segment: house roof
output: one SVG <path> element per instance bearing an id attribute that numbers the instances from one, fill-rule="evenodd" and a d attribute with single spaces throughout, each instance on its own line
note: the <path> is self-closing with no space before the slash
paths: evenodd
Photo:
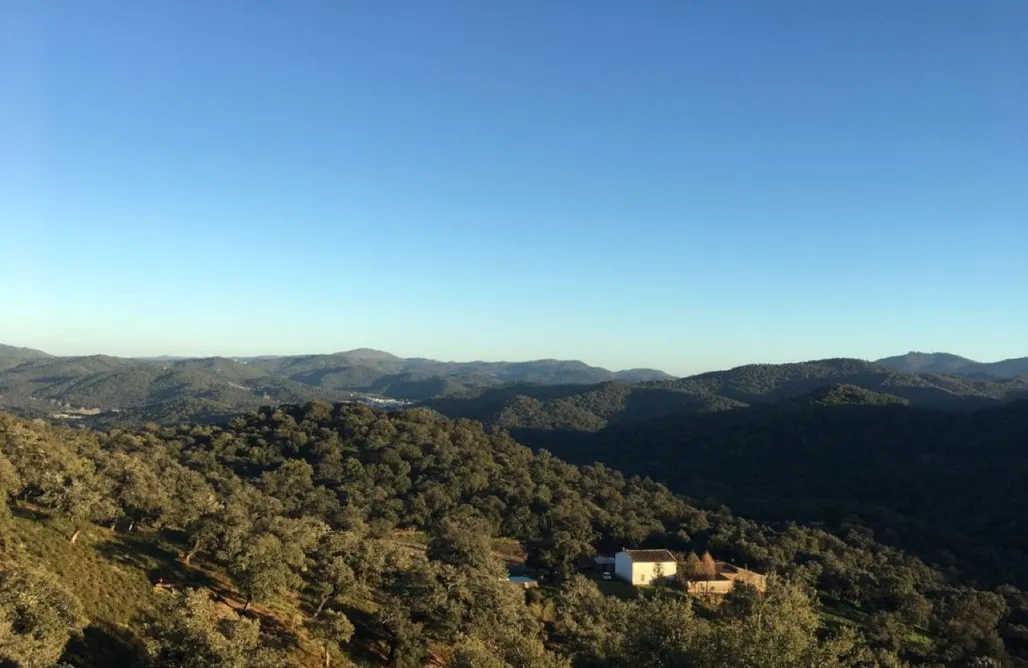
<path id="1" fill-rule="evenodd" d="M 666 549 L 636 550 L 631 550 L 625 549 L 624 551 L 634 563 L 659 563 L 672 562 L 676 561 L 674 555 Z"/>

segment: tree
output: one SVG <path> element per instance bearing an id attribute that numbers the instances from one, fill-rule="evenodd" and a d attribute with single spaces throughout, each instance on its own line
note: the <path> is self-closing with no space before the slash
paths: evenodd
<path id="1" fill-rule="evenodd" d="M 658 562 L 654 565 L 653 576 L 653 580 L 654 584 L 658 586 L 666 584 L 664 579 L 665 575 L 663 564 Z"/>
<path id="2" fill-rule="evenodd" d="M 630 622 L 626 630 L 625 639 L 618 661 L 619 665 L 629 665 L 641 668 L 662 668 L 666 666 L 692 666 L 694 659 L 695 638 L 706 625 L 694 618 L 690 599 L 659 598 L 652 601 L 644 601 L 633 606 L 630 613 Z M 734 665 L 726 662 L 725 666 Z"/>
<path id="3" fill-rule="evenodd" d="M 509 668 L 509 664 L 500 657 L 480 639 L 471 637 L 464 637 L 454 646 L 448 665 L 452 668 Z"/>
<path id="4" fill-rule="evenodd" d="M 717 568 L 716 563 L 709 551 L 704 553 L 701 559 L 701 573 L 704 579 L 709 581 L 717 578 Z"/>
<path id="5" fill-rule="evenodd" d="M 217 493 L 201 474 L 174 461 L 161 472 L 170 497 L 169 523 L 192 534 L 196 524 L 202 518 L 216 513 L 220 505 Z"/>
<path id="6" fill-rule="evenodd" d="M 477 517 L 458 521 L 447 519 L 440 523 L 428 544 L 426 554 L 429 559 L 461 568 L 484 570 L 492 565 L 492 550 L 490 540 L 490 529 L 488 523 Z"/>
<path id="7" fill-rule="evenodd" d="M 306 576 L 306 591 L 316 603 L 311 618 L 317 618 L 328 603 L 341 603 L 343 597 L 357 588 L 357 577 L 350 563 L 357 548 L 355 536 L 340 532 L 332 532 L 323 536 L 312 556 L 312 565 Z"/>
<path id="8" fill-rule="evenodd" d="M 120 452 L 115 452 L 107 457 L 101 472 L 110 483 L 110 489 L 119 508 L 129 521 L 129 532 L 139 523 L 146 523 L 155 528 L 160 528 L 171 509 L 172 499 L 165 487 L 162 479 L 142 458 L 142 454 L 130 455 Z"/>
<path id="9" fill-rule="evenodd" d="M 74 520 L 76 528 L 69 538 L 72 543 L 76 541 L 85 522 L 109 520 L 117 516 L 118 510 L 114 504 L 107 480 L 98 475 L 96 464 L 92 459 L 81 456 L 64 443 L 49 439 L 49 432 L 38 433 L 16 426 L 5 435 L 5 453 L 18 470 L 23 481 L 21 496 L 37 504 L 64 513 Z"/>
<path id="10" fill-rule="evenodd" d="M 517 629 L 508 628 L 497 635 L 487 640 L 474 636 L 462 636 L 455 645 L 449 665 L 460 668 L 570 668 L 570 662 L 547 651 L 540 640 Z"/>
<path id="11" fill-rule="evenodd" d="M 686 558 L 681 570 L 685 581 L 692 582 L 702 580 L 704 576 L 704 570 L 700 557 L 691 551 Z"/>
<path id="12" fill-rule="evenodd" d="M 4 546 L 5 536 L 9 531 L 12 520 L 9 505 L 10 501 L 20 490 L 23 484 L 20 476 L 14 465 L 0 452 L 0 547 Z"/>
<path id="13" fill-rule="evenodd" d="M 63 588 L 55 576 L 39 568 L 22 567 L 7 563 L 0 563 L 0 664 L 11 662 L 24 668 L 44 668 L 52 665 L 60 658 L 69 639 L 80 633 L 87 623 L 81 603 Z"/>
<path id="14" fill-rule="evenodd" d="M 937 611 L 932 630 L 940 640 L 936 649 L 942 659 L 949 662 L 966 661 L 976 657 L 990 657 L 1007 661 L 1007 656 L 1003 641 L 997 630 L 1000 622 L 1008 612 L 1007 603 L 1000 594 L 963 589 L 952 589 L 942 593 L 934 603 Z"/>
<path id="15" fill-rule="evenodd" d="M 721 604 L 718 610 L 718 617 L 723 620 L 738 620 L 745 619 L 752 615 L 757 608 L 761 604 L 762 594 L 756 587 L 748 583 L 736 582 L 730 590 L 723 596 Z"/>
<path id="16" fill-rule="evenodd" d="M 229 565 L 229 570 L 245 599 L 244 611 L 249 609 L 252 602 L 266 602 L 286 588 L 291 588 L 298 583 L 292 570 L 284 558 L 285 551 L 279 538 L 272 534 L 263 534 L 251 540 Z"/>
<path id="17" fill-rule="evenodd" d="M 427 649 L 426 639 L 419 626 L 411 620 L 410 610 L 403 600 L 394 596 L 389 598 L 376 611 L 375 616 L 381 635 L 386 639 L 388 647 L 388 665 L 398 668 L 421 668 Z"/>
<path id="18" fill-rule="evenodd" d="M 309 620 L 305 625 L 309 632 L 322 643 L 324 655 L 324 668 L 329 668 L 331 664 L 331 656 L 333 649 L 338 650 L 339 645 L 349 642 L 354 632 L 354 627 L 347 617 L 341 612 L 327 609 L 324 613 Z"/>
<path id="19" fill-rule="evenodd" d="M 313 481 L 314 472 L 311 466 L 305 461 L 301 459 L 293 459 L 285 462 L 276 470 L 263 473 L 260 480 L 260 485 L 264 492 L 282 501 L 284 509 L 287 514 L 294 515 L 303 508 L 305 499 L 314 488 Z"/>
<path id="20" fill-rule="evenodd" d="M 609 661 L 620 655 L 628 620 L 629 609 L 625 603 L 616 598 L 610 598 L 601 593 L 595 583 L 581 575 L 576 575 L 563 583 L 557 600 L 555 626 L 566 640 L 570 654 L 583 660 Z"/>
<path id="21" fill-rule="evenodd" d="M 189 537 L 191 545 L 184 556 L 184 562 L 188 565 L 195 556 L 205 551 L 214 550 L 219 558 L 223 561 L 229 562 L 241 551 L 252 529 L 252 525 L 246 505 L 246 500 L 236 495 L 226 497 L 215 509 L 209 509 L 191 520 L 188 525 Z"/>
<path id="22" fill-rule="evenodd" d="M 152 668 L 274 668 L 285 664 L 281 655 L 263 644 L 258 622 L 241 618 L 226 606 L 213 602 L 206 590 L 189 589 L 173 596 L 146 627 L 146 649 Z"/>
<path id="23" fill-rule="evenodd" d="M 821 642 L 818 635 L 821 624 L 813 593 L 801 585 L 778 578 L 769 578 L 767 590 L 755 600 L 747 600 L 745 605 L 734 605 L 716 623 L 709 626 L 696 642 L 695 662 L 699 668 L 720 668 L 727 665 L 736 668 L 808 668 L 815 665 L 824 668 L 840 668 L 847 665 L 846 655 L 858 650 L 855 638 L 847 635 Z"/>

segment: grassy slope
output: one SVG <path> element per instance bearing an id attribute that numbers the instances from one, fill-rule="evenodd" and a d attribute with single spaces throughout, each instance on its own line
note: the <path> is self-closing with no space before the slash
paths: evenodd
<path id="1" fill-rule="evenodd" d="M 69 648 L 69 659 L 76 665 L 131 665 L 135 658 L 135 635 L 128 629 L 133 621 L 153 610 L 157 597 L 144 568 L 120 563 L 111 548 L 116 544 L 114 533 L 93 527 L 85 531 L 74 546 L 67 539 L 75 530 L 64 518 L 47 516 L 26 508 L 19 508 L 14 529 L 17 539 L 13 548 L 19 561 L 38 564 L 57 575 L 61 581 L 82 603 L 91 622 L 82 640 L 73 643 Z"/>
<path id="2" fill-rule="evenodd" d="M 160 578 L 175 586 L 206 587 L 230 607 L 240 610 L 242 600 L 223 576 L 200 565 L 196 567 L 185 566 L 179 559 L 180 549 L 166 541 L 143 534 L 128 534 L 90 525 L 73 546 L 67 539 L 75 530 L 66 518 L 42 513 L 22 505 L 15 514 L 13 554 L 19 562 L 38 564 L 57 575 L 65 586 L 82 602 L 90 623 L 82 638 L 70 643 L 65 660 L 78 667 L 121 666 L 129 668 L 138 664 L 140 640 L 134 631 L 140 628 L 141 620 L 154 611 L 162 597 L 168 594 L 152 586 Z M 299 627 L 299 601 L 295 598 L 280 600 L 266 607 L 253 606 L 253 613 L 288 651 L 289 666 L 322 666 L 323 660 L 319 650 Z M 335 655 L 334 666 L 355 665 L 349 657 Z"/>

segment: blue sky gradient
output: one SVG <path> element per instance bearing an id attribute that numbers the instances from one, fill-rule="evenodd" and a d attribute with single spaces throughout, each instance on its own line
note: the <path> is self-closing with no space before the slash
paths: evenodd
<path id="1" fill-rule="evenodd" d="M 609 367 L 653 366 L 681 374 L 751 362 L 846 356 L 873 358 L 912 350 L 943 350 L 986 360 L 1028 355 L 1028 16 L 1025 1 L 919 0 L 634 3 L 614 2 L 381 2 L 214 0 L 52 3 L 0 0 L 0 286 L 0 341 L 66 354 L 235 354 L 329 352 L 362 346 L 443 359 L 577 358 Z"/>

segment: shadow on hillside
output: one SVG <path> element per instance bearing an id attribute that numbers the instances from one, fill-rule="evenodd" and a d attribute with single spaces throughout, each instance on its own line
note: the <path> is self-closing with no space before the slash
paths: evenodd
<path id="1" fill-rule="evenodd" d="M 372 614 L 364 610 L 355 607 L 345 606 L 343 612 L 353 625 L 355 630 L 353 638 L 347 647 L 348 654 L 359 662 L 379 665 L 387 659 L 388 651 L 385 645 L 385 641 L 380 636 L 380 630 Z"/>
<path id="2" fill-rule="evenodd" d="M 233 596 L 226 596 L 224 589 L 219 589 L 217 594 L 221 601 L 233 609 L 240 617 L 252 619 L 259 623 L 261 632 L 270 647 L 287 652 L 300 646 L 295 632 L 291 630 L 274 614 L 266 610 L 252 607 L 244 612 L 241 607 L 243 603 Z"/>
<path id="3" fill-rule="evenodd" d="M 602 460 L 602 457 L 594 456 L 592 452 L 598 440 L 597 434 L 604 434 L 606 430 L 598 432 L 584 432 L 572 430 L 557 430 L 533 428 L 512 428 L 508 431 L 517 442 L 528 447 L 537 452 L 541 449 L 545 449 L 555 456 L 580 464 L 590 464 Z"/>
<path id="4" fill-rule="evenodd" d="M 117 666 L 121 668 L 132 668 L 145 665 L 143 650 L 136 638 L 127 631 L 111 627 L 91 626 L 86 627 L 81 637 L 73 638 L 68 644 L 60 660 L 73 666 Z"/>
<path id="5" fill-rule="evenodd" d="M 558 400 L 596 389 L 594 385 L 537 385 L 518 383 L 483 390 L 466 396 L 442 397 L 425 401 L 423 405 L 450 417 L 465 417 L 476 419 L 489 412 L 499 410 L 509 401 L 520 395 L 526 396 L 539 401 Z"/>
<path id="6" fill-rule="evenodd" d="M 396 374 L 382 377 L 374 382 L 369 388 L 371 392 L 382 394 L 397 399 L 411 400 L 415 401 L 444 394 L 453 389 L 462 387 L 460 379 L 451 377 L 417 378 L 411 378 L 409 374 Z"/>
<path id="7" fill-rule="evenodd" d="M 38 509 L 29 507 L 22 504 L 12 504 L 10 508 L 12 515 L 24 519 L 40 522 L 44 521 L 50 518 L 51 514 Z"/>
<path id="8" fill-rule="evenodd" d="M 97 551 L 111 561 L 145 573 L 149 581 L 154 584 L 161 583 L 170 590 L 179 591 L 188 588 L 203 588 L 211 592 L 213 598 L 227 605 L 239 615 L 259 622 L 263 633 L 271 639 L 271 646 L 288 651 L 298 645 L 295 634 L 289 630 L 275 614 L 256 606 L 246 611 L 242 609 L 244 605 L 238 594 L 199 568 L 189 566 L 182 562 L 177 551 L 155 542 L 152 534 L 120 534 L 95 546 Z M 73 663 L 73 665 L 92 666 L 130 666 L 135 664 L 113 661 Z"/>
<path id="9" fill-rule="evenodd" d="M 96 550 L 109 559 L 120 564 L 145 572 L 152 584 L 162 580 L 170 585 L 177 587 L 204 587 L 216 590 L 218 584 L 201 570 L 188 566 L 180 561 L 179 553 L 155 542 L 152 536 L 145 534 L 120 534 L 96 545 Z"/>
<path id="10" fill-rule="evenodd" d="M 608 418 L 608 424 L 632 424 L 672 416 L 689 416 L 718 411 L 743 408 L 736 400 L 716 395 L 669 390 L 662 388 L 641 388 L 627 395 L 624 409 Z"/>

